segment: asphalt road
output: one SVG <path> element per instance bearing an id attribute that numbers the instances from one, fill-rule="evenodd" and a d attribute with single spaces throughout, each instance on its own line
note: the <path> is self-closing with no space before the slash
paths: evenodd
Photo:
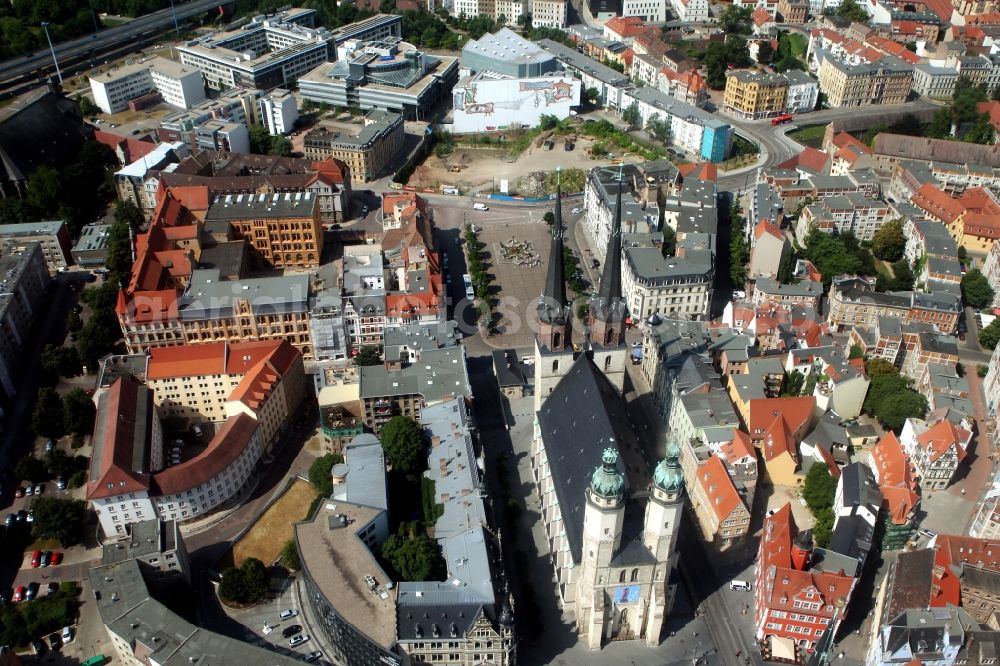
<path id="1" fill-rule="evenodd" d="M 125 24 L 109 28 L 75 39 L 55 44 L 55 51 L 61 68 L 78 59 L 90 58 L 137 40 L 142 36 L 161 31 L 173 26 L 175 14 L 178 21 L 212 10 L 232 0 L 193 0 L 185 3 L 177 2 L 173 11 L 169 8 L 139 17 Z M 7 83 L 29 75 L 37 70 L 54 71 L 51 52 L 46 47 L 20 57 L 0 62 L 0 83 Z"/>

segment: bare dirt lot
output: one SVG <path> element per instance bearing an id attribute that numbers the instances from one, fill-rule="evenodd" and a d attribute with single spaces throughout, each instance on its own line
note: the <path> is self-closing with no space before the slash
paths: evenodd
<path id="1" fill-rule="evenodd" d="M 253 526 L 233 547 L 226 556 L 231 562 L 224 561 L 219 564 L 223 568 L 232 565 L 239 567 L 248 557 L 254 557 L 260 560 L 267 566 L 277 559 L 283 546 L 293 535 L 293 524 L 305 518 L 306 512 L 318 493 L 309 482 L 301 479 L 296 479 L 286 492 L 270 506 Z"/>
<path id="2" fill-rule="evenodd" d="M 556 137 L 553 149 L 546 151 L 541 146 L 541 136 L 533 142 L 531 146 L 512 161 L 509 151 L 503 149 L 458 147 L 450 154 L 442 158 L 431 154 L 422 165 L 416 169 L 408 184 L 418 187 L 438 187 L 445 185 L 457 187 L 465 191 L 491 191 L 495 182 L 498 189 L 500 179 L 508 179 L 512 189 L 520 177 L 528 173 L 538 171 L 551 171 L 558 166 L 588 170 L 593 167 L 611 165 L 611 159 L 591 159 L 590 149 L 595 140 L 589 137 L 579 136 L 572 151 L 564 151 L 564 139 Z M 642 161 L 641 157 L 630 155 L 625 158 L 625 162 Z M 452 168 L 458 168 L 459 172 L 452 172 Z"/>

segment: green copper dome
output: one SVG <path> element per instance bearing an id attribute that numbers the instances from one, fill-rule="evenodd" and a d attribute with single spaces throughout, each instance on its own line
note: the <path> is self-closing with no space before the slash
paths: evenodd
<path id="1" fill-rule="evenodd" d="M 602 465 L 596 468 L 592 476 L 591 485 L 591 490 L 598 495 L 607 498 L 620 496 L 623 492 L 625 484 L 624 476 L 618 466 L 618 452 L 614 447 L 610 446 L 603 451 L 602 458 Z"/>
<path id="2" fill-rule="evenodd" d="M 657 466 L 654 472 L 654 482 L 661 489 L 666 492 L 683 492 L 684 488 L 684 478 L 679 462 L 680 450 L 676 443 L 670 442 L 667 446 L 665 457 Z"/>

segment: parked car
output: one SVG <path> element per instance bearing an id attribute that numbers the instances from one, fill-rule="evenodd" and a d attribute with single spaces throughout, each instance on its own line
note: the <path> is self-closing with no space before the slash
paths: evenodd
<path id="1" fill-rule="evenodd" d="M 24 488 L 24 496 L 30 496 L 34 494 L 34 487 L 31 485 L 29 485 Z"/>
<path id="2" fill-rule="evenodd" d="M 30 566 L 33 568 L 38 568 L 40 565 L 41 555 L 41 551 L 35 550 L 32 555 Z"/>
<path id="3" fill-rule="evenodd" d="M 59 588 L 59 584 L 55 582 L 49 582 L 47 586 L 47 594 L 51 595 L 57 592 Z"/>
<path id="4" fill-rule="evenodd" d="M 50 452 L 55 448 L 55 444 L 53 440 L 50 439 L 46 442 L 45 449 L 46 452 Z"/>
<path id="5" fill-rule="evenodd" d="M 45 551 L 41 553 L 40 562 L 40 566 L 43 568 L 50 566 L 52 557 L 52 551 Z"/>
<path id="6" fill-rule="evenodd" d="M 19 522 L 24 522 L 27 520 L 28 512 L 24 510 L 19 510 L 16 515 L 16 520 Z"/>
<path id="7" fill-rule="evenodd" d="M 5 526 L 8 528 L 12 527 L 16 519 L 16 515 L 13 513 L 8 513 L 5 520 Z"/>
<path id="8" fill-rule="evenodd" d="M 43 640 L 35 638 L 30 643 L 31 647 L 34 654 L 38 655 L 42 654 L 47 651 L 47 646 Z"/>
<path id="9" fill-rule="evenodd" d="M 290 638 L 294 636 L 302 631 L 302 625 L 292 625 L 286 628 L 282 632 L 282 636 L 285 638 Z"/>
<path id="10" fill-rule="evenodd" d="M 42 495 L 44 491 L 44 484 L 39 483 L 41 484 L 36 484 L 34 487 L 34 495 Z"/>
<path id="11" fill-rule="evenodd" d="M 13 594 L 13 590 L 9 588 L 5 588 L 0 591 L 0 603 L 6 604 L 10 602 L 12 598 Z"/>
<path id="12" fill-rule="evenodd" d="M 62 643 L 59 633 L 52 633 L 48 638 L 49 644 L 52 650 L 57 650 L 61 647 Z"/>
<path id="13" fill-rule="evenodd" d="M 12 598 L 12 603 L 18 603 L 24 600 L 25 594 L 25 586 L 17 586 L 14 590 Z"/>
<path id="14" fill-rule="evenodd" d="M 57 484 L 57 489 L 60 490 L 65 490 L 67 486 L 67 482 L 63 477 L 59 477 L 56 482 Z"/>
<path id="15" fill-rule="evenodd" d="M 52 554 L 51 565 L 54 566 L 61 564 L 63 559 L 63 555 L 61 551 L 54 551 Z"/>
<path id="16" fill-rule="evenodd" d="M 309 653 L 303 659 L 305 662 L 310 663 L 314 662 L 323 657 L 322 652 L 317 650 Z"/>
<path id="17" fill-rule="evenodd" d="M 70 643 L 73 639 L 73 629 L 69 626 L 64 626 L 62 630 L 61 636 L 64 643 Z"/>
<path id="18" fill-rule="evenodd" d="M 26 492 L 24 487 L 19 486 L 15 491 L 15 497 L 17 498 L 21 498 L 25 496 L 25 492 Z"/>
<path id="19" fill-rule="evenodd" d="M 33 510 L 28 510 L 27 514 L 25 518 L 26 522 L 31 523 L 34 521 L 34 517 Z"/>
<path id="20" fill-rule="evenodd" d="M 309 640 L 310 636 L 307 634 L 301 634 L 293 637 L 289 639 L 289 643 L 290 647 L 295 647 Z"/>
<path id="21" fill-rule="evenodd" d="M 38 596 L 39 588 L 39 583 L 35 582 L 31 582 L 27 587 L 25 594 L 25 600 L 30 601 Z"/>
<path id="22" fill-rule="evenodd" d="M 195 424 L 192 429 L 192 430 L 197 437 L 201 437 L 203 433 L 201 428 L 199 424 Z"/>
<path id="23" fill-rule="evenodd" d="M 289 619 L 298 615 L 298 611 L 294 609 L 287 609 L 282 611 L 279 615 L 280 619 L 283 620 Z"/>

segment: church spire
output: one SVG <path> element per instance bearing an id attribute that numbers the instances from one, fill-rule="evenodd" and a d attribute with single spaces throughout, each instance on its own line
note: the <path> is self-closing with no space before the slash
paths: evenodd
<path id="1" fill-rule="evenodd" d="M 625 314 L 625 305 L 622 295 L 621 261 L 622 241 L 623 172 L 620 167 L 615 211 L 600 283 L 596 296 L 591 300 L 589 320 L 592 342 L 605 347 L 616 347 L 623 343 L 624 338 L 623 334 Z"/>
<path id="2" fill-rule="evenodd" d="M 557 167 L 557 188 L 552 235 L 550 246 L 546 279 L 538 306 L 540 343 L 551 351 L 563 350 L 570 342 L 571 309 L 566 305 L 567 301 L 565 285 L 563 232 L 561 210 L 561 190 L 560 169 Z"/>

